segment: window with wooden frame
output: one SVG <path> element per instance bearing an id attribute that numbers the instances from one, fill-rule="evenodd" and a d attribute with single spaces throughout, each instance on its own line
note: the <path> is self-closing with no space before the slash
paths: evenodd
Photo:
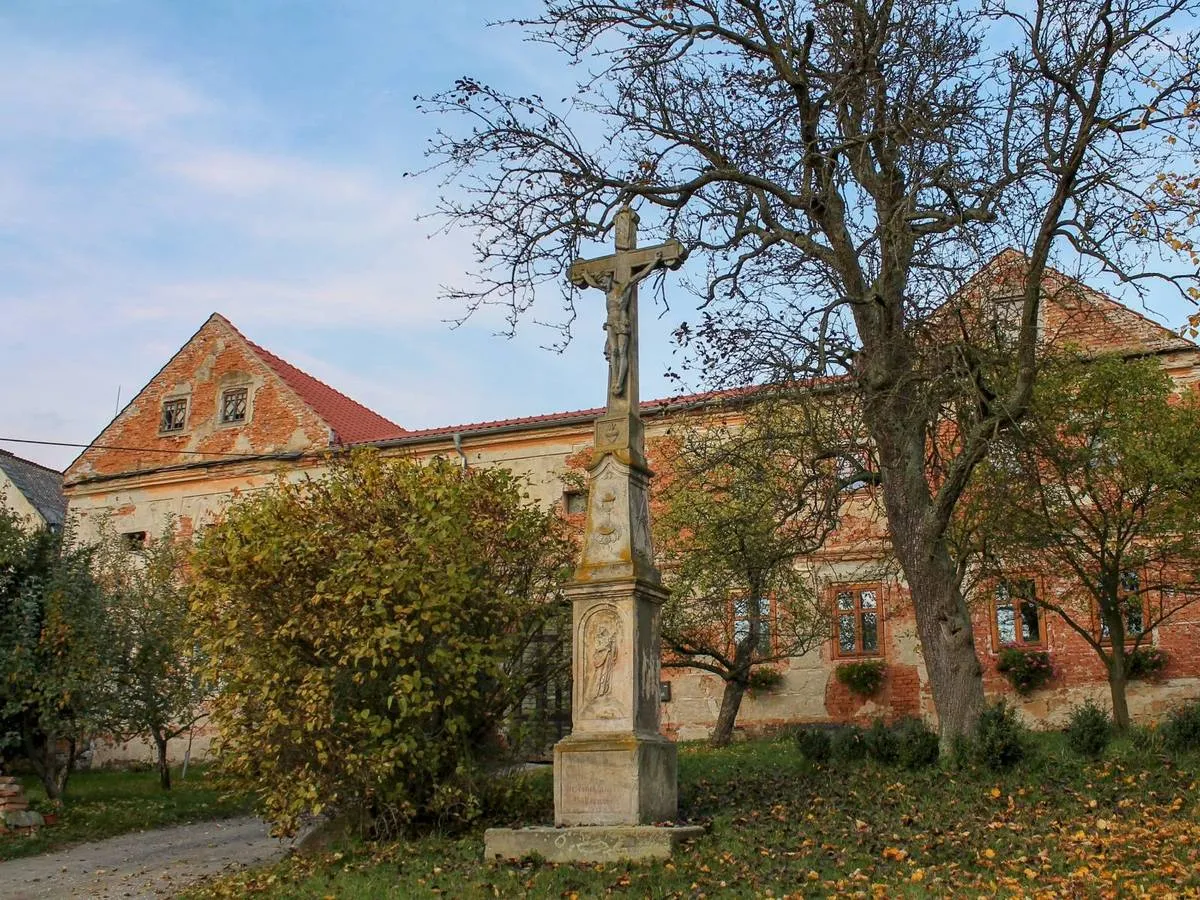
<path id="1" fill-rule="evenodd" d="M 587 504 L 588 496 L 586 490 L 569 489 L 564 491 L 563 496 L 563 504 L 564 510 L 567 515 L 584 515 L 587 511 Z"/>
<path id="2" fill-rule="evenodd" d="M 188 402 L 186 396 L 164 400 L 162 406 L 159 432 L 164 433 L 181 431 L 185 428 Z"/>
<path id="3" fill-rule="evenodd" d="M 759 656 L 770 656 L 772 651 L 771 607 L 770 598 L 763 597 L 756 600 L 759 627 L 758 642 L 756 650 Z M 751 630 L 751 614 L 755 607 L 747 597 L 733 599 L 733 635 L 735 644 L 739 643 L 749 635 Z"/>
<path id="4" fill-rule="evenodd" d="M 990 619 L 994 646 L 997 650 L 1001 648 L 1045 648 L 1045 623 L 1041 608 L 1037 601 L 1037 584 L 1035 579 L 1030 577 L 1012 577 L 998 580 L 992 590 Z"/>
<path id="5" fill-rule="evenodd" d="M 881 584 L 861 584 L 857 585 L 836 585 L 832 587 L 834 626 L 834 650 L 837 658 L 876 657 L 881 655 Z"/>

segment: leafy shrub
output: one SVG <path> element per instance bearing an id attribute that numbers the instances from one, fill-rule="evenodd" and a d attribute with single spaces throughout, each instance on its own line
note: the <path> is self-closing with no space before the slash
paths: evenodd
<path id="1" fill-rule="evenodd" d="M 770 693 L 779 688 L 784 680 L 784 675 L 775 668 L 768 666 L 760 666 L 752 669 L 747 687 L 748 692 L 752 695 L 756 695 Z"/>
<path id="2" fill-rule="evenodd" d="M 832 754 L 832 739 L 830 734 L 827 730 L 818 728 L 801 728 L 794 733 L 794 738 L 798 751 L 802 757 L 814 763 L 827 764 Z"/>
<path id="3" fill-rule="evenodd" d="M 831 750 L 831 755 L 833 759 L 844 762 L 855 762 L 864 759 L 867 755 L 867 747 L 864 730 L 855 725 L 837 729 L 830 738 Z"/>
<path id="4" fill-rule="evenodd" d="M 875 695 L 881 687 L 885 672 L 885 663 L 880 660 L 866 660 L 857 662 L 842 664 L 836 670 L 836 676 L 838 681 L 848 687 L 851 692 L 861 697 L 869 697 Z"/>
<path id="5" fill-rule="evenodd" d="M 1200 750 L 1200 700 L 1195 700 L 1176 708 L 1170 714 L 1161 729 L 1164 744 L 1167 749 L 1178 752 Z"/>
<path id="6" fill-rule="evenodd" d="M 882 719 L 876 719 L 864 735 L 864 741 L 868 755 L 877 762 L 883 765 L 892 765 L 898 761 L 900 754 L 900 742 L 898 736 L 886 725 Z"/>
<path id="7" fill-rule="evenodd" d="M 475 787 L 484 752 L 497 752 L 496 731 L 556 657 L 541 655 L 540 635 L 566 632 L 568 608 L 558 588 L 572 553 L 557 517 L 524 503 L 519 482 L 501 469 L 464 471 L 446 462 L 384 461 L 372 452 L 333 462 L 326 477 L 298 484 L 283 482 L 233 503 L 222 522 L 206 530 L 192 560 L 196 581 L 192 598 L 200 643 L 222 689 L 212 707 L 222 738 L 216 764 L 235 785 L 255 790 L 278 832 L 293 832 L 301 816 L 328 808 L 360 810 L 366 833 L 393 834 L 419 823 L 453 824 L 480 816 L 484 803 Z"/>
<path id="8" fill-rule="evenodd" d="M 1098 759 L 1102 754 L 1112 738 L 1112 723 L 1108 713 L 1090 699 L 1072 709 L 1065 732 L 1067 746 L 1074 752 L 1087 758 Z"/>
<path id="9" fill-rule="evenodd" d="M 894 731 L 898 740 L 898 763 L 908 769 L 917 769 L 935 765 L 939 757 L 939 736 L 923 719 L 911 717 L 903 720 L 895 726 Z"/>
<path id="10" fill-rule="evenodd" d="M 1054 675 L 1048 652 L 1007 648 L 1000 652 L 996 669 L 1003 674 L 1018 693 L 1024 696 L 1044 686 Z"/>
<path id="11" fill-rule="evenodd" d="M 1160 676 L 1167 666 L 1168 660 L 1167 653 L 1156 647 L 1138 647 L 1126 656 L 1126 674 L 1128 679 L 1148 679 L 1152 680 Z"/>
<path id="12" fill-rule="evenodd" d="M 1015 709 L 1002 701 L 985 709 L 981 715 L 974 734 L 958 743 L 955 752 L 971 761 L 994 771 L 1002 771 L 1010 768 L 1022 760 L 1026 753 L 1025 729 Z"/>

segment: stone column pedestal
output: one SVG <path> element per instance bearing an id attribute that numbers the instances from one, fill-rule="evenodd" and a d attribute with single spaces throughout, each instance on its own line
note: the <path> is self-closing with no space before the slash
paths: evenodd
<path id="1" fill-rule="evenodd" d="M 646 825 L 674 820 L 677 812 L 677 774 L 675 745 L 659 733 L 660 654 L 658 644 L 660 606 L 668 594 L 657 582 L 657 572 L 640 567 L 635 557 L 629 567 L 643 571 L 612 580 L 575 581 L 567 588 L 573 602 L 573 733 L 558 743 L 554 751 L 556 825 Z M 597 573 L 581 567 L 580 576 Z"/>

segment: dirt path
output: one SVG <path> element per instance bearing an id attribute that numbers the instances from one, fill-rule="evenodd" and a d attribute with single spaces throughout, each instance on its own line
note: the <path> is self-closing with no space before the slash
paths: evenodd
<path id="1" fill-rule="evenodd" d="M 34 900 L 38 898 L 113 898 L 145 900 L 172 896 L 178 890 L 204 876 L 271 862 L 283 856 L 290 844 L 268 836 L 266 825 L 256 818 L 246 817 L 134 833 L 39 856 L 0 863 L 0 897 L 4 900 Z"/>

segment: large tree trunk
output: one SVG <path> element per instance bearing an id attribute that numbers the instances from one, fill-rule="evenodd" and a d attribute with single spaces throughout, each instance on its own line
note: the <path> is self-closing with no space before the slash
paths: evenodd
<path id="1" fill-rule="evenodd" d="M 949 750 L 955 737 L 972 733 L 985 704 L 982 670 L 975 650 L 971 618 L 944 535 L 934 522 L 931 493 L 925 470 L 925 453 L 923 429 L 906 436 L 901 428 L 893 431 L 885 426 L 875 430 L 883 478 L 883 493 L 894 552 L 908 582 L 924 660 L 938 717 L 942 747 Z"/>
<path id="2" fill-rule="evenodd" d="M 60 800 L 68 776 L 60 772 L 59 762 L 55 748 L 56 742 L 53 737 L 34 730 L 35 726 L 25 723 L 22 736 L 25 757 L 29 761 L 42 784 L 49 800 Z"/>
<path id="3" fill-rule="evenodd" d="M 171 781 L 170 770 L 168 762 L 168 741 L 160 732 L 156 731 L 152 733 L 157 749 L 157 761 L 160 778 L 160 785 L 163 790 L 171 790 Z"/>
<path id="4" fill-rule="evenodd" d="M 1116 730 L 1120 732 L 1126 732 L 1130 725 L 1130 719 L 1127 700 L 1127 685 L 1128 679 L 1125 653 L 1123 647 L 1118 647 L 1115 642 L 1108 660 L 1108 678 L 1112 703 L 1113 720 Z"/>
<path id="5" fill-rule="evenodd" d="M 722 747 L 728 745 L 732 737 L 734 727 L 742 699 L 746 691 L 746 684 L 742 681 L 732 678 L 725 681 L 721 705 L 716 724 L 710 738 L 710 744 L 715 747 Z"/>

